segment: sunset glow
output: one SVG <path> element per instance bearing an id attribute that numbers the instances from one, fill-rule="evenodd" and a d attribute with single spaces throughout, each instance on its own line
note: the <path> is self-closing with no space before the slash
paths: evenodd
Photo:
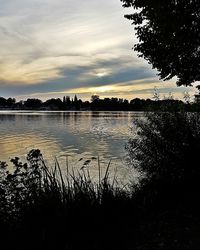
<path id="1" fill-rule="evenodd" d="M 175 96 L 181 96 L 185 88 L 177 88 L 174 81 L 164 83 L 157 78 L 156 73 L 143 59 L 138 59 L 137 55 L 131 49 L 136 41 L 134 34 L 133 28 L 130 24 L 123 16 L 128 12 L 122 8 L 120 1 L 112 0 L 108 1 L 104 0 L 100 2 L 96 0 L 90 0 L 84 1 L 79 0 L 75 2 L 71 0 L 64 1 L 60 0 L 32 0 L 28 1 L 20 0 L 14 1 L 8 0 L 6 1 L 0 0 L 1 7 L 0 18 L 0 44 L 1 48 L 0 63 L 0 92 L 2 96 L 7 97 L 11 96 L 17 98 L 29 96 L 37 96 L 44 99 L 48 96 L 53 96 L 55 92 L 60 98 L 65 93 L 72 95 L 75 93 L 80 94 L 81 98 L 89 99 L 94 92 L 100 94 L 102 93 L 107 96 L 136 96 L 151 97 L 155 85 L 159 88 L 162 94 L 170 91 L 174 92 Z M 192 88 L 188 91 L 194 92 Z"/>

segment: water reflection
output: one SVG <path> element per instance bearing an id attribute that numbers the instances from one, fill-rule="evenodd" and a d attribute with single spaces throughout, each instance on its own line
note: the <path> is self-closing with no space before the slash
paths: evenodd
<path id="1" fill-rule="evenodd" d="M 140 113 L 126 112 L 0 112 L 0 149 L 0 160 L 7 160 L 11 157 L 16 156 L 24 156 L 31 148 L 39 148 L 47 160 L 51 162 L 55 156 L 64 164 L 67 155 L 70 162 L 70 164 L 81 169 L 85 161 L 89 160 L 90 162 L 89 166 L 95 171 L 96 161 L 97 157 L 99 156 L 101 160 L 102 168 L 105 168 L 109 159 L 113 159 L 112 164 L 113 169 L 117 167 L 120 168 L 125 164 L 122 162 L 125 155 L 125 151 L 124 146 L 130 135 L 130 128 L 133 118 L 142 116 Z"/>

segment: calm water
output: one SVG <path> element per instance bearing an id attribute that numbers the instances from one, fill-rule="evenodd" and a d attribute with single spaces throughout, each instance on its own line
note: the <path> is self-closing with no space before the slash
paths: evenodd
<path id="1" fill-rule="evenodd" d="M 0 111 L 0 160 L 7 160 L 15 156 L 25 157 L 28 151 L 34 148 L 39 148 L 48 162 L 52 163 L 55 157 L 62 163 L 63 169 L 66 164 L 67 157 L 70 165 L 79 169 L 83 166 L 91 168 L 94 173 L 96 170 L 98 156 L 100 160 L 102 168 L 105 168 L 111 158 L 113 169 L 117 169 L 122 175 L 126 175 L 127 171 L 124 158 L 126 154 L 125 145 L 131 135 L 130 129 L 133 119 L 142 115 L 140 113 L 130 112 L 14 112 Z"/>

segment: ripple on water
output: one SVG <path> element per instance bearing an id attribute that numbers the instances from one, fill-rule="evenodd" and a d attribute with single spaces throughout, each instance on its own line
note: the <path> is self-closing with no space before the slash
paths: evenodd
<path id="1" fill-rule="evenodd" d="M 1 151 L 0 156 L 0 160 L 5 160 L 15 156 L 25 156 L 30 149 L 35 148 L 39 148 L 42 152 L 45 158 L 52 164 L 56 156 L 62 164 L 66 163 L 66 156 L 68 156 L 71 165 L 80 170 L 84 164 L 84 169 L 89 169 L 96 174 L 98 170 L 97 158 L 100 157 L 102 172 L 105 170 L 110 159 L 112 159 L 111 167 L 113 172 L 116 167 L 125 179 L 127 169 L 126 169 L 123 159 L 126 153 L 124 147 L 130 136 L 130 128 L 134 117 L 140 118 L 141 114 L 130 112 L 0 112 L 0 135 L 1 139 L 0 144 Z"/>

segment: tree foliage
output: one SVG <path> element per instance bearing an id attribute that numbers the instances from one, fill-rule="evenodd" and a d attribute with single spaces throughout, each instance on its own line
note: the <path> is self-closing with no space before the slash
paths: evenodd
<path id="1" fill-rule="evenodd" d="M 144 57 L 152 66 L 158 70 L 160 79 L 168 80 L 176 76 L 178 86 L 184 85 L 189 86 L 193 83 L 200 80 L 200 0 L 121 0 L 124 7 L 131 7 L 134 9 L 133 14 L 126 15 L 126 18 L 132 21 L 133 25 L 135 25 L 136 35 L 140 42 L 134 46 L 134 50 L 138 52 L 139 57 Z"/>

